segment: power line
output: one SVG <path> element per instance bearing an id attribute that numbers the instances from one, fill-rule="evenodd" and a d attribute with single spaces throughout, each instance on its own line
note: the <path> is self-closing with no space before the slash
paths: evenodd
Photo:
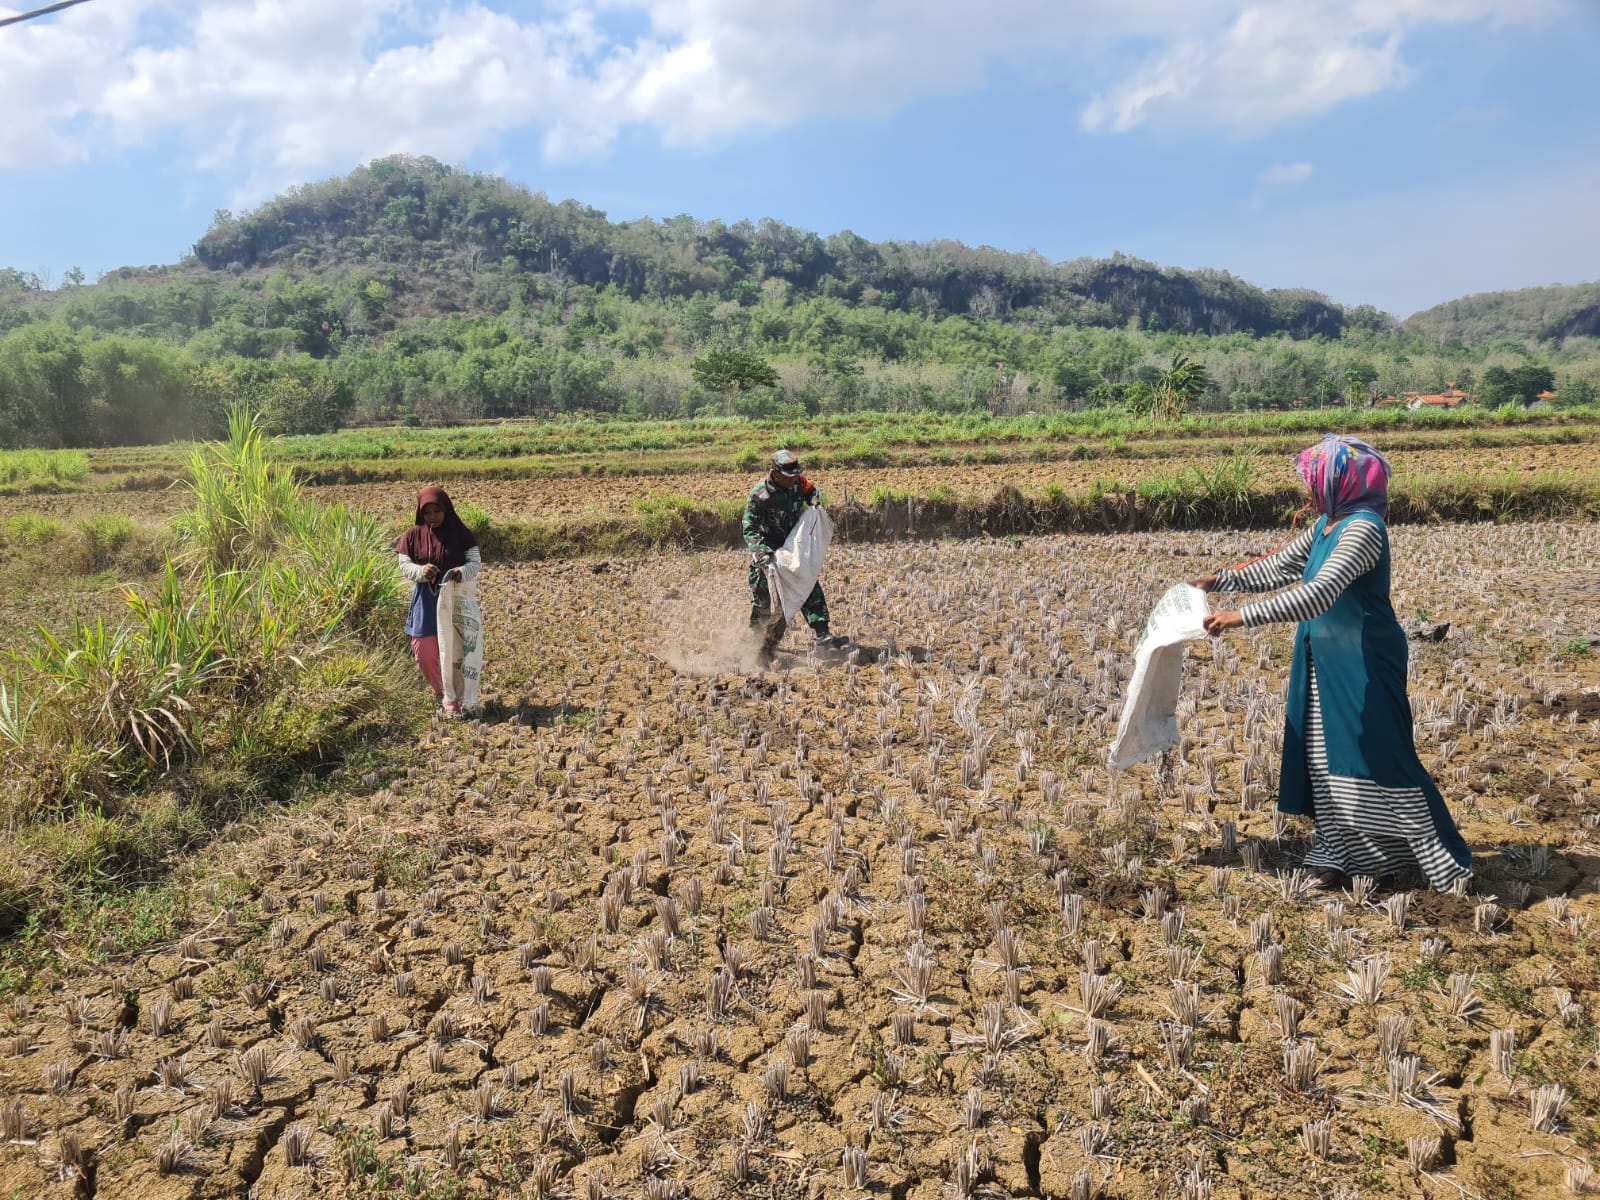
<path id="1" fill-rule="evenodd" d="M 87 2 L 87 0 L 57 0 L 59 1 L 42 8 L 8 17 L 0 18 L 0 26 L 10 25 L 57 12 L 81 3 Z"/>

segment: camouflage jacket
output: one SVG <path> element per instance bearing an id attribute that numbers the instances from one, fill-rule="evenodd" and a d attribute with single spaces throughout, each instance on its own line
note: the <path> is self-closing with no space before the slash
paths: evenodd
<path id="1" fill-rule="evenodd" d="M 808 505 L 818 497 L 817 488 L 802 476 L 794 489 L 784 490 L 765 478 L 751 490 L 743 518 L 742 530 L 745 543 L 753 555 L 781 548 Z"/>

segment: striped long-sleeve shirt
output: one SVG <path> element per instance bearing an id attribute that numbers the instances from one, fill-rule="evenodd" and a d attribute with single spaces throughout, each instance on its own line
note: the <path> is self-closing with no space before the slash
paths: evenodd
<path id="1" fill-rule="evenodd" d="M 1305 583 L 1303 576 L 1317 532 L 1310 527 L 1269 557 L 1244 567 L 1219 571 L 1214 591 L 1259 592 L 1288 589 L 1269 599 L 1243 606 L 1239 611 L 1246 627 L 1273 622 L 1311 620 L 1327 611 L 1347 587 L 1381 560 L 1384 534 L 1374 523 L 1362 519 L 1345 522 L 1335 535 L 1337 544 L 1312 580 Z"/>

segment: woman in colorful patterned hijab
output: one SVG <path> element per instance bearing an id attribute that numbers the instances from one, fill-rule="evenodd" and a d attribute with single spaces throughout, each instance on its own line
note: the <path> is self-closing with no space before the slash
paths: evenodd
<path id="1" fill-rule="evenodd" d="M 1267 557 L 1192 582 L 1208 592 L 1278 593 L 1269 599 L 1211 613 L 1204 622 L 1209 633 L 1276 622 L 1296 622 L 1279 781 L 1278 810 L 1312 817 L 1316 831 L 1304 865 L 1319 888 L 1343 888 L 1354 875 L 1380 877 L 1417 871 L 1437 890 L 1453 887 L 1471 873 L 1471 857 L 1435 783 L 1417 757 L 1407 688 L 1408 648 L 1390 601 L 1390 547 L 1387 524 L 1389 465 L 1372 446 L 1353 438 L 1328 435 L 1296 457 L 1295 466 L 1320 517 Z"/>
<path id="2" fill-rule="evenodd" d="M 1308 488 L 1316 511 L 1334 522 L 1353 512 L 1365 511 L 1386 519 L 1390 465 L 1375 448 L 1358 439 L 1327 433 L 1320 441 L 1298 454 L 1295 465 L 1297 472 Z"/>

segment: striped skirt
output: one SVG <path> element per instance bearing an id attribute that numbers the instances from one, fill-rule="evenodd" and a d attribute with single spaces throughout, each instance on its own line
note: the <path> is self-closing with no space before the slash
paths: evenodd
<path id="1" fill-rule="evenodd" d="M 1469 867 L 1461 865 L 1442 843 L 1421 788 L 1387 788 L 1367 779 L 1330 774 L 1315 664 L 1310 665 L 1306 747 L 1316 826 L 1313 842 L 1304 864 L 1308 869 L 1331 868 L 1348 874 L 1380 878 L 1415 866 L 1435 890 L 1447 890 L 1455 879 L 1472 874 Z"/>

